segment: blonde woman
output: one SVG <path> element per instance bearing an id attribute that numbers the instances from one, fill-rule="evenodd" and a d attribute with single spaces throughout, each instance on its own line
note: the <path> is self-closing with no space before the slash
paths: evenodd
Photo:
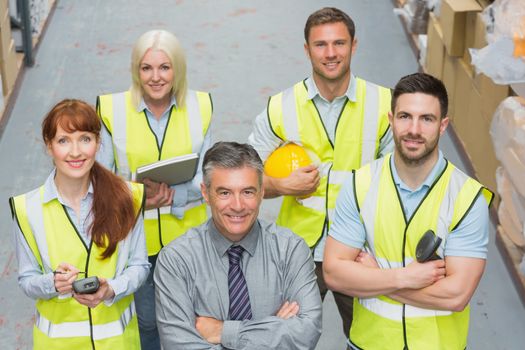
<path id="1" fill-rule="evenodd" d="M 173 34 L 163 30 L 153 30 L 145 33 L 137 40 L 132 51 L 131 64 L 132 85 L 129 91 L 99 96 L 97 100 L 97 111 L 105 127 L 102 134 L 102 147 L 98 159 L 105 165 L 126 179 L 131 179 L 137 167 L 176 156 L 193 153 L 197 153 L 202 156 L 210 146 L 210 137 L 209 127 L 212 114 L 212 102 L 209 93 L 194 91 L 187 88 L 185 55 L 178 40 Z M 174 186 L 149 180 L 144 180 L 146 196 L 145 229 L 147 249 L 153 272 L 160 249 L 192 227 L 200 225 L 207 219 L 206 210 L 199 188 L 202 178 L 200 161 L 198 171 L 192 181 Z M 154 301 L 155 295 L 151 272 L 147 282 L 136 294 L 142 349 L 161 349 L 156 326 Z"/>

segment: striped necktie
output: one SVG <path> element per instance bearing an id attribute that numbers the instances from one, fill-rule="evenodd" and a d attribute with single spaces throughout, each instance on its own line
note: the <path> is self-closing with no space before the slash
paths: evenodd
<path id="1" fill-rule="evenodd" d="M 251 319 L 252 315 L 248 291 L 247 285 L 240 264 L 241 259 L 244 249 L 240 246 L 232 246 L 228 249 L 229 263 L 228 281 L 229 289 L 230 304 L 229 309 L 229 320 L 240 320 Z"/>

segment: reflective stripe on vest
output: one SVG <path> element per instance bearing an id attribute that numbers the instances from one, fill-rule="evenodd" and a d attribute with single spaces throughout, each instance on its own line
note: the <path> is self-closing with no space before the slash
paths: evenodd
<path id="1" fill-rule="evenodd" d="M 391 169 L 391 154 L 358 170 L 354 177 L 355 200 L 366 232 L 366 247 L 376 258 L 378 265 L 382 268 L 397 268 L 406 266 L 415 259 L 415 247 L 423 234 L 430 228 L 444 240 L 437 252 L 443 257 L 448 236 L 467 213 L 469 209 L 480 194 L 486 195 L 486 199 L 492 198 L 490 192 L 477 182 L 447 162 L 444 170 L 438 175 L 422 201 L 410 218 L 405 218 L 404 210 L 398 196 Z M 385 341 L 394 348 L 420 348 L 422 343 L 429 344 L 427 349 L 464 348 L 468 329 L 468 306 L 464 311 L 456 312 L 426 309 L 403 304 L 384 296 L 373 298 L 361 298 L 354 305 L 354 321 L 350 334 L 351 342 L 362 348 L 373 348 Z"/>
<path id="2" fill-rule="evenodd" d="M 304 82 L 300 82 L 270 99 L 268 109 L 270 125 L 275 134 L 283 140 L 297 143 L 318 156 L 321 162 L 319 166 L 321 181 L 317 190 L 309 197 L 305 199 L 288 196 L 284 197 L 277 223 L 282 226 L 290 228 L 294 232 L 304 238 L 310 247 L 314 246 L 321 236 L 325 222 L 329 225 L 334 213 L 335 201 L 341 186 L 354 169 L 375 159 L 378 152 L 380 140 L 389 128 L 387 115 L 390 108 L 390 90 L 356 78 L 356 103 L 347 100 L 342 109 L 335 132 L 335 144 L 332 145 L 313 101 L 308 98 L 308 93 Z"/>
<path id="3" fill-rule="evenodd" d="M 373 139 L 378 133 L 378 119 L 377 117 L 379 113 L 379 87 L 376 85 L 366 81 L 366 97 L 364 103 L 364 111 L 365 121 L 363 124 L 363 134 L 368 135 Z M 361 165 L 367 164 L 376 158 L 376 148 L 366 144 L 361 148 Z M 374 116 L 369 118 L 368 116 Z"/>
<path id="4" fill-rule="evenodd" d="M 282 112 L 284 116 L 286 116 L 283 120 L 284 130 L 285 128 L 287 140 L 300 140 L 299 128 L 298 123 L 298 114 L 297 110 L 296 101 L 293 88 L 289 88 L 282 93 Z"/>
<path id="5" fill-rule="evenodd" d="M 361 298 L 357 300 L 363 307 L 376 314 L 384 318 L 399 322 L 402 322 L 403 312 L 403 304 L 395 304 L 384 301 L 378 298 Z M 445 316 L 453 313 L 450 311 L 425 309 L 412 306 L 407 304 L 405 307 L 405 317 L 426 317 Z"/>
<path id="6" fill-rule="evenodd" d="M 199 153 L 202 157 L 202 144 L 210 123 L 212 111 L 211 97 L 206 93 L 189 90 L 186 96 L 185 104 L 182 108 L 172 107 L 163 139 L 160 145 L 150 126 L 144 111 L 137 111 L 131 100 L 131 95 L 129 91 L 115 94 L 99 96 L 97 111 L 105 125 L 112 135 L 113 148 L 115 153 L 115 163 L 117 173 L 123 175 L 135 173 L 138 167 L 177 156 L 193 153 Z M 179 219 L 171 214 L 171 207 L 166 207 L 145 211 L 145 223 L 146 243 L 149 256 L 157 255 L 162 247 L 187 231 L 191 227 L 197 226 L 206 221 L 207 217 L 204 201 L 200 200 L 186 204 L 183 218 Z M 119 162 L 122 158 L 126 158 L 126 162 Z M 138 139 L 141 142 L 131 142 Z"/>
<path id="7" fill-rule="evenodd" d="M 91 328 L 93 341 L 99 340 L 122 335 L 136 313 L 134 303 L 131 303 L 121 315 L 119 320 L 114 321 L 103 324 L 94 325 L 92 326 L 89 321 L 54 323 L 53 323 L 40 314 L 37 310 L 36 315 L 36 321 L 35 326 L 46 335 L 51 338 L 87 337 L 91 337 Z"/>
<path id="8" fill-rule="evenodd" d="M 118 164 L 118 168 L 116 165 L 117 173 L 127 180 L 131 180 L 133 176 L 131 173 L 126 153 L 127 138 L 126 119 L 124 118 L 116 118 L 114 126 L 112 130 L 112 137 L 115 153 L 115 164 Z M 126 115 L 126 94 L 124 93 L 117 93 L 112 95 L 112 115 L 117 116 Z"/>

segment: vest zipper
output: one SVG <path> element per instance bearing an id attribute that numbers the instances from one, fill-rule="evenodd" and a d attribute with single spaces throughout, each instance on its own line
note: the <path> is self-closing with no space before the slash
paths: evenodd
<path id="1" fill-rule="evenodd" d="M 151 131 L 155 138 L 158 151 L 158 160 L 160 161 L 162 157 L 162 151 L 164 142 L 166 138 L 166 134 L 171 120 L 171 116 L 173 111 L 174 105 L 171 105 L 170 110 L 168 116 L 168 121 L 167 121 L 162 140 L 162 142 L 159 146 L 159 141 L 149 122 L 146 112 L 144 110 L 144 115 L 146 119 L 146 121 Z M 162 249 L 164 246 L 162 236 L 162 228 L 161 219 L 160 208 L 157 208 L 157 217 L 159 242 Z"/>
<path id="2" fill-rule="evenodd" d="M 322 119 L 319 111 L 316 104 L 313 100 L 311 100 L 317 113 L 318 118 L 322 126 L 325 133 L 325 135 L 328 141 L 332 148 L 332 150 L 335 150 L 335 146 L 334 145 L 335 141 L 335 137 L 337 128 L 337 125 L 334 131 L 334 139 L 333 143 L 329 136 L 328 132 L 324 123 Z M 339 115 L 337 124 L 338 124 L 339 120 L 339 118 L 341 115 L 346 105 L 346 102 L 345 104 L 341 110 L 340 115 Z"/>
<path id="3" fill-rule="evenodd" d="M 89 263 L 91 255 L 91 250 L 93 243 L 92 239 L 88 248 L 81 236 L 73 222 L 70 217 L 64 205 L 62 205 L 65 214 L 78 237 L 82 244 L 86 250 L 87 254 L 85 268 L 85 277 L 89 277 Z M 92 346 L 92 349 L 95 350 L 95 345 L 93 335 L 93 328 L 91 310 L 88 306 L 87 308 L 90 328 L 90 338 Z"/>
<path id="4" fill-rule="evenodd" d="M 406 320 L 405 316 L 406 304 L 402 303 L 402 317 L 403 337 L 404 345 L 403 350 L 408 350 L 407 332 L 406 325 Z M 405 255 L 406 237 L 408 228 L 408 224 L 406 224 L 403 237 L 402 254 L 402 265 L 404 269 L 406 267 L 405 260 Z M 404 209 L 403 212 L 404 214 Z M 405 220 L 406 222 L 406 217 Z"/>
<path id="5" fill-rule="evenodd" d="M 337 120 L 336 125 L 334 131 L 334 141 L 333 139 L 334 145 L 336 141 L 337 131 L 338 126 L 341 119 L 341 117 L 349 101 L 348 97 L 346 97 L 345 101 L 342 107 L 338 117 Z M 334 147 L 335 149 L 335 146 Z"/>
<path id="6" fill-rule="evenodd" d="M 90 328 L 90 336 L 92 344 L 93 350 L 95 350 L 95 344 L 93 336 L 93 326 L 92 319 L 91 308 L 88 307 L 88 311 Z M 85 269 L 86 275 L 85 273 L 85 277 L 88 277 L 89 271 L 89 263 L 91 256 L 91 251 L 93 243 L 92 239 L 91 242 L 87 252 L 88 254 L 86 261 Z"/>
<path id="7" fill-rule="evenodd" d="M 445 158 L 446 163 L 444 168 L 440 174 L 436 178 L 420 202 L 408 220 L 407 219 L 405 212 L 398 189 L 395 183 L 391 166 L 392 156 L 385 160 L 388 161 L 388 165 L 390 172 L 392 182 L 396 191 L 397 196 L 399 205 L 404 218 L 405 226 L 403 237 L 402 250 L 402 265 L 404 269 L 406 266 L 405 261 L 406 239 L 408 229 L 411 222 L 418 210 L 426 199 L 447 169 L 449 164 Z M 402 303 L 402 318 L 403 334 L 404 346 L 403 350 L 408 350 L 407 332 L 406 325 L 406 321 L 405 314 L 406 304 Z"/>
<path id="8" fill-rule="evenodd" d="M 93 335 L 93 327 L 92 318 L 91 309 L 88 307 L 87 306 L 88 310 L 89 321 L 90 329 L 90 338 L 92 346 L 92 349 L 94 350 L 96 349 L 94 340 Z"/>

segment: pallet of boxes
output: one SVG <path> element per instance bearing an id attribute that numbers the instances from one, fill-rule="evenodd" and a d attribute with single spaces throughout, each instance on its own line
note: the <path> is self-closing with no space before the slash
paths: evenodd
<path id="1" fill-rule="evenodd" d="M 439 8 L 430 13 L 427 34 L 427 47 L 424 70 L 443 80 L 449 93 L 449 113 L 453 128 L 470 159 L 478 179 L 492 190 L 499 190 L 493 205 L 498 208 L 500 225 L 497 233 L 498 245 L 505 256 L 523 300 L 525 304 L 525 262 L 520 276 L 520 265 L 525 247 L 525 183 L 522 177 L 525 173 L 525 112 L 519 110 L 525 105 L 521 97 L 511 97 L 512 107 L 508 107 L 508 96 L 517 94 L 508 85 L 521 79 L 520 69 L 525 76 L 525 53 L 521 51 L 525 41 L 525 11 L 522 18 L 520 11 L 525 8 L 525 1 L 515 0 L 478 1 L 473 0 L 442 0 Z M 524 32 L 508 30 L 514 20 Z M 493 131 L 496 124 L 506 131 Z M 513 7 L 512 19 L 505 17 Z M 515 138 L 519 139 L 510 146 L 506 143 Z M 502 113 L 509 119 L 499 120 Z M 493 141 L 490 135 L 497 134 Z"/>
<path id="2" fill-rule="evenodd" d="M 515 272 L 515 278 L 519 281 L 518 288 L 525 292 L 525 184 L 523 178 L 525 171 L 525 98 L 518 96 L 513 96 L 505 99 L 498 108 L 494 116 L 491 128 L 491 134 L 496 154 L 501 163 L 496 172 L 497 186 L 498 193 L 501 199 L 498 210 L 499 223 L 497 236 L 500 246 L 507 254 L 510 266 Z"/>

